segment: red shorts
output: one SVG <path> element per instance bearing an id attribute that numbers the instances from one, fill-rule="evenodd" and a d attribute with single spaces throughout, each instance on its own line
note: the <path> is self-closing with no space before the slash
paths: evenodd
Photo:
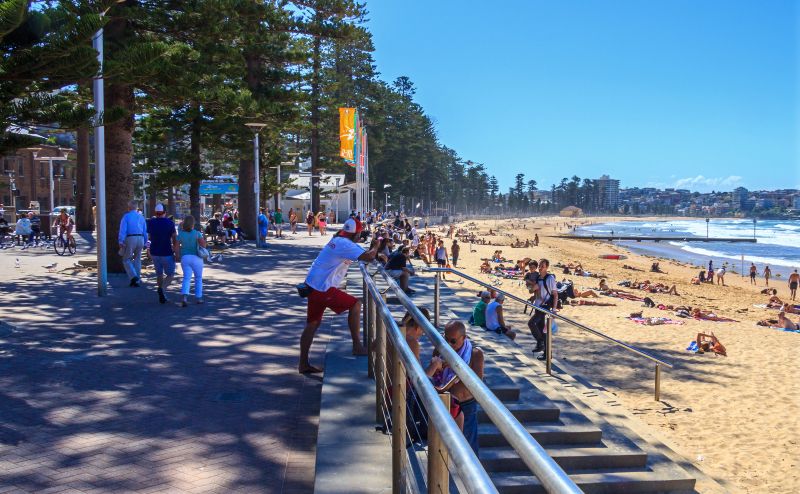
<path id="1" fill-rule="evenodd" d="M 308 296 L 307 317 L 307 322 L 313 322 L 320 321 L 326 308 L 331 310 L 338 314 L 348 310 L 359 300 L 336 287 L 331 287 L 327 291 L 323 292 L 312 289 L 312 293 Z"/>

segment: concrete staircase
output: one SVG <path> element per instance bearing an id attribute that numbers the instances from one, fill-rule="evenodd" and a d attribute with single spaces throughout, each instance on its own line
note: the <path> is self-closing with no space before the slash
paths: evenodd
<path id="1" fill-rule="evenodd" d="M 696 479 L 674 460 L 677 455 L 664 445 L 642 437 L 623 424 L 613 425 L 576 397 L 582 393 L 579 383 L 549 376 L 544 371 L 543 363 L 531 358 L 527 350 L 504 337 L 475 327 L 468 329 L 468 336 L 486 353 L 485 383 L 532 435 L 570 476 L 583 491 L 594 493 L 673 493 L 696 492 Z M 509 494 L 546 492 L 538 481 L 482 411 L 479 418 L 479 458 L 500 492 Z M 458 297 L 443 285 L 441 292 L 441 324 L 455 317 L 466 322 L 474 300 Z M 416 304 L 433 310 L 433 280 L 429 277 L 412 278 L 412 287 L 418 292 L 412 297 Z M 406 310 L 390 297 L 389 304 L 398 320 Z M 431 349 L 422 349 L 423 360 L 429 358 Z"/>

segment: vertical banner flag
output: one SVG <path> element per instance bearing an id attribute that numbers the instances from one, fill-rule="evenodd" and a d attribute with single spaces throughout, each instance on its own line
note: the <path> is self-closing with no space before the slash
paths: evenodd
<path id="1" fill-rule="evenodd" d="M 355 108 L 339 108 L 340 120 L 340 157 L 344 158 L 348 163 L 355 163 L 355 152 L 356 130 L 357 113 Z"/>

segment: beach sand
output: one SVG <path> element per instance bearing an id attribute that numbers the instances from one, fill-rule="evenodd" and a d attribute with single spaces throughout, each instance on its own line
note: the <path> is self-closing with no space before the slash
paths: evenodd
<path id="1" fill-rule="evenodd" d="M 672 312 L 643 307 L 641 303 L 602 296 L 596 300 L 618 304 L 612 307 L 565 306 L 562 314 L 675 364 L 675 368 L 662 370 L 662 393 L 660 403 L 653 400 L 653 363 L 585 332 L 561 323 L 554 344 L 554 356 L 619 398 L 620 402 L 698 467 L 733 492 L 800 493 L 800 380 L 796 375 L 800 335 L 757 326 L 756 320 L 777 316 L 777 311 L 753 307 L 767 302 L 767 296 L 759 294 L 765 283 L 762 278 L 754 288 L 746 278 L 728 273 L 725 285 L 692 285 L 688 282 L 700 271 L 695 267 L 664 259 L 659 264 L 666 274 L 647 273 L 655 258 L 631 253 L 623 248 L 598 241 L 558 239 L 549 236 L 569 233 L 563 224 L 601 223 L 607 219 L 536 218 L 524 220 L 478 221 L 474 223 L 483 238 L 506 247 L 483 245 L 462 245 L 458 269 L 489 282 L 492 278 L 479 272 L 481 258 L 489 257 L 495 249 L 502 249 L 504 257 L 515 261 L 525 257 L 550 259 L 551 264 L 580 262 L 586 270 L 605 274 L 611 288 L 623 280 L 651 280 L 677 286 L 679 296 L 628 290 L 642 296 L 650 296 L 656 303 L 698 306 L 739 322 L 716 322 L 677 318 Z M 685 350 L 697 333 L 713 331 L 727 349 L 728 357 L 691 353 Z M 519 342 L 532 344 L 521 305 L 510 301 L 506 302 L 507 321 L 522 334 Z M 645 317 L 667 317 L 685 322 L 681 325 L 642 326 L 626 318 L 632 313 L 641 311 Z M 599 279 L 565 274 L 553 267 L 558 280 L 571 279 L 579 289 L 597 288 Z M 504 279 L 499 288 L 525 298 L 529 295 L 523 283 Z M 511 240 L 531 238 L 538 232 L 541 245 L 530 248 L 509 248 Z M 466 297 L 474 297 L 479 287 L 468 282 L 461 284 L 448 283 Z M 772 280 L 780 298 L 787 300 L 789 291 L 786 281 Z M 599 254 L 627 254 L 625 261 L 598 259 Z M 621 268 L 623 263 L 645 270 L 639 273 Z M 500 235 L 487 236 L 489 229 L 500 230 Z"/>

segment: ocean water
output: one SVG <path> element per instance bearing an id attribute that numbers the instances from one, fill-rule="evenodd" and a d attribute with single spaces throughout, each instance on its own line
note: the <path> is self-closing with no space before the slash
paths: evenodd
<path id="1" fill-rule="evenodd" d="M 800 269 L 800 220 L 769 220 L 757 221 L 755 227 L 756 243 L 702 242 L 683 242 L 680 238 L 697 237 L 707 237 L 707 224 L 703 218 L 671 221 L 628 221 L 590 225 L 577 229 L 575 234 L 585 236 L 611 234 L 625 236 L 641 236 L 676 237 L 675 241 L 657 242 L 614 241 L 620 245 L 638 252 L 668 257 L 707 266 L 708 260 L 713 259 L 715 267 L 727 262 L 737 270 L 741 270 L 742 258 L 747 270 L 751 261 L 757 264 L 760 274 L 765 265 L 769 265 L 773 273 L 787 274 L 794 269 Z M 708 222 L 708 236 L 712 238 L 754 238 L 753 220 L 748 219 L 715 219 Z"/>

